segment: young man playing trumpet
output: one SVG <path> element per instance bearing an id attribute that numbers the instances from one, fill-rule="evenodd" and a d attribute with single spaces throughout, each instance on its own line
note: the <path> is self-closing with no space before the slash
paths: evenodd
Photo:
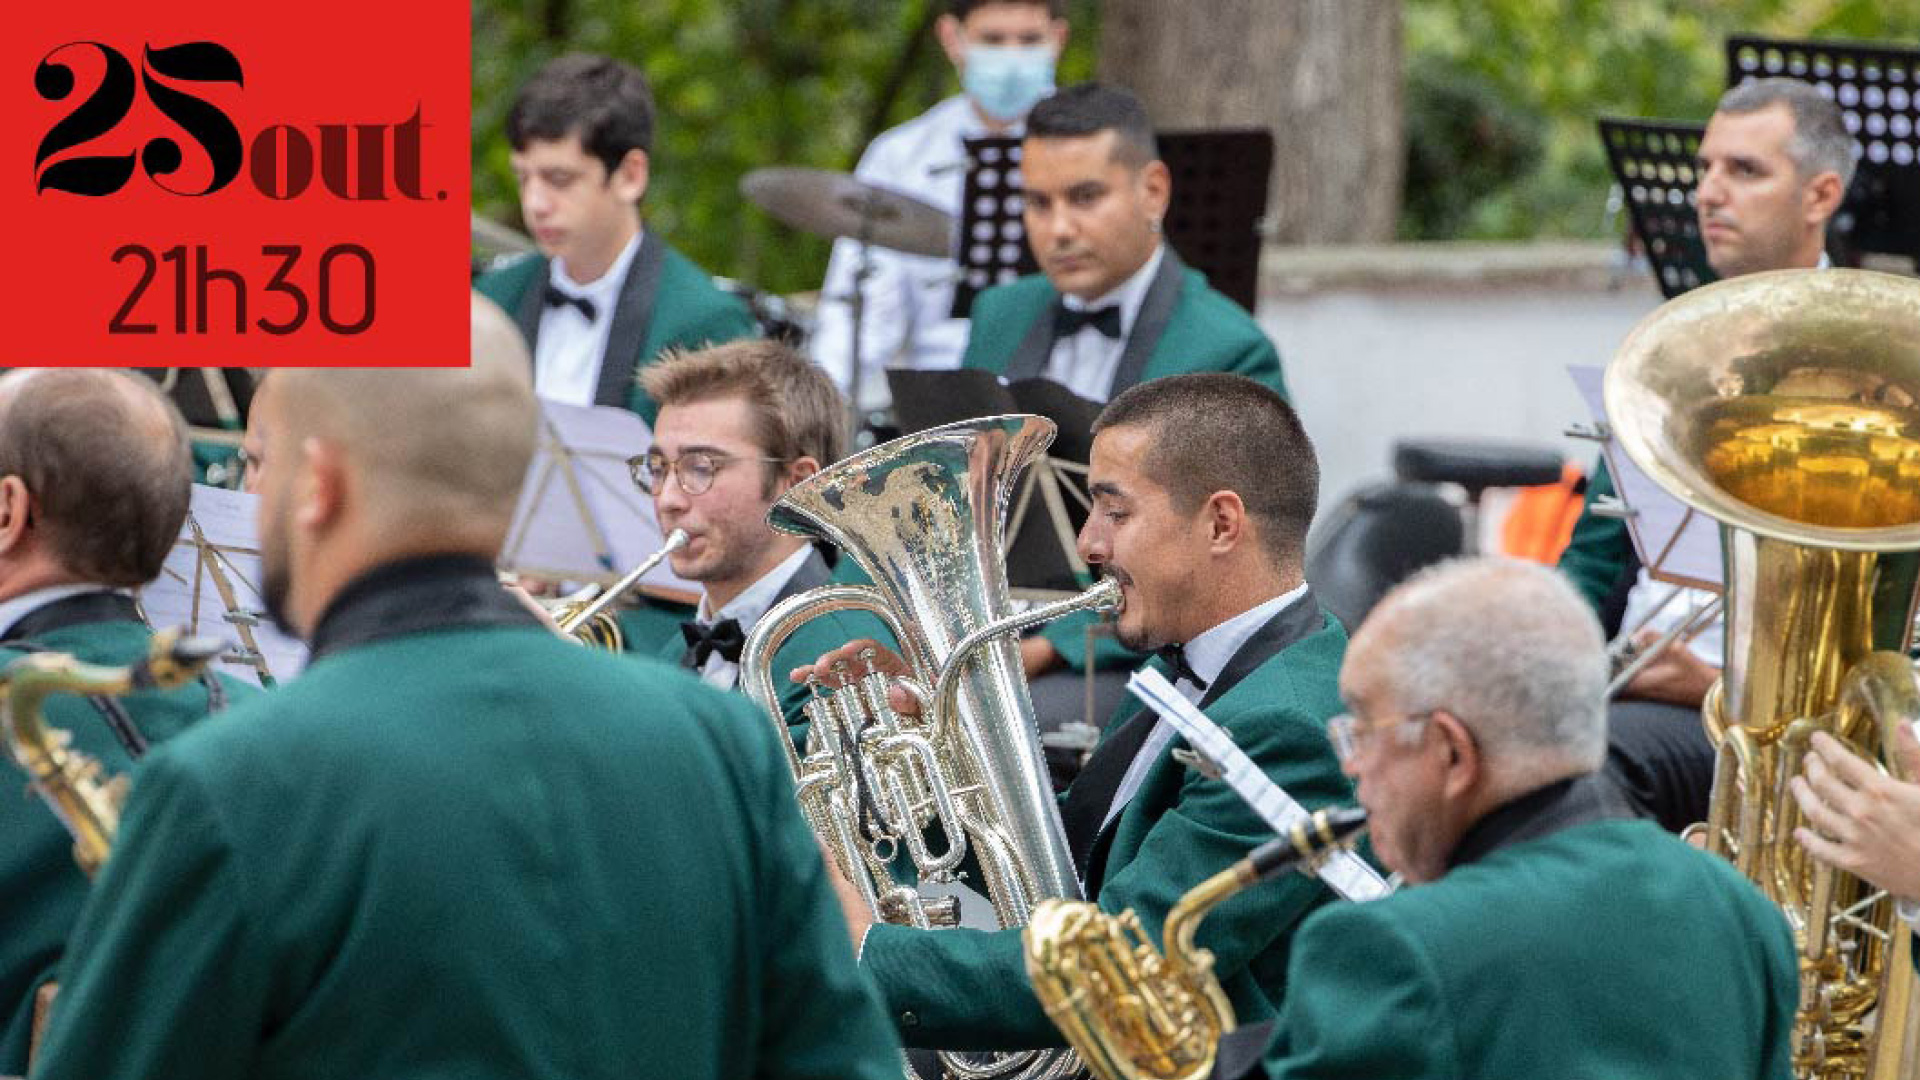
<path id="1" fill-rule="evenodd" d="M 652 447 L 631 461 L 635 482 L 652 495 L 662 531 L 685 530 L 690 542 L 669 557 L 674 573 L 705 587 L 695 615 L 657 645 L 656 653 L 695 672 L 708 684 L 723 689 L 740 688 L 740 653 L 747 634 L 769 609 L 789 597 L 830 583 L 833 573 L 818 550 L 804 538 L 774 530 L 767 523 L 769 509 L 785 493 L 843 456 L 845 411 L 840 394 L 822 370 L 777 340 L 747 340 L 665 358 L 642 373 L 642 387 L 659 406 Z M 784 680 L 787 670 L 849 640 L 885 633 L 878 622 L 867 616 L 834 614 L 807 622 L 774 657 L 776 682 L 796 743 L 803 742 L 807 688 Z"/>

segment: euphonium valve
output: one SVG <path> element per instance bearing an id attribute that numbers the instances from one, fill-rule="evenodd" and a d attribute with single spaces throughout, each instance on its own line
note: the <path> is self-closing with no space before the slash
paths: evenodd
<path id="1" fill-rule="evenodd" d="M 1199 924 L 1215 906 L 1251 886 L 1292 868 L 1309 869 L 1330 853 L 1353 842 L 1365 826 L 1366 812 L 1358 807 L 1324 809 L 1295 824 L 1291 830 L 1185 893 L 1169 912 L 1162 930 L 1164 956 L 1150 942 L 1133 910 L 1110 916 L 1090 902 L 1048 900 L 1039 905 L 1023 935 L 1027 967 L 1035 992 L 1048 1013 L 1098 1080 L 1203 1080 L 1211 1075 L 1220 1038 L 1237 1026 L 1233 1010 L 1213 971 L 1213 955 L 1195 944 Z"/>
<path id="2" fill-rule="evenodd" d="M 1856 877 L 1817 863 L 1791 836 L 1800 812 L 1788 789 L 1813 731 L 1826 730 L 1867 758 L 1897 770 L 1891 735 L 1898 721 L 1920 715 L 1920 689 L 1907 656 L 1920 564 L 1920 281 L 1884 274 L 1829 269 L 1755 274 L 1701 288 L 1669 302 L 1638 325 L 1609 366 L 1604 387 L 1609 425 L 1633 461 L 1668 492 L 1721 524 L 1726 649 L 1721 680 L 1707 696 L 1702 716 L 1719 751 L 1705 838 L 1780 906 L 1796 932 L 1803 988 L 1793 1039 L 1795 1072 L 1819 1080 L 1909 1080 L 1920 1072 L 1920 984 L 1906 954 L 1911 941 L 1890 897 Z"/>
<path id="3" fill-rule="evenodd" d="M 147 658 L 131 666 L 111 667 L 84 663 L 69 655 L 47 652 L 31 653 L 12 661 L 0 673 L 7 743 L 14 761 L 29 774 L 30 782 L 75 839 L 75 859 L 90 876 L 108 857 L 125 791 L 125 776 L 108 779 L 98 761 L 69 748 L 70 734 L 46 726 L 40 710 L 45 697 L 58 693 L 118 696 L 139 690 L 172 688 L 190 680 L 225 649 L 220 642 L 171 630 L 155 634 Z"/>

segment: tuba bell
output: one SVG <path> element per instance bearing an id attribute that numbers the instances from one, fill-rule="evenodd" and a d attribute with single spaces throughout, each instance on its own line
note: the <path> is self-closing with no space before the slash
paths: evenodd
<path id="1" fill-rule="evenodd" d="M 1815 731 L 1825 730 L 1883 768 L 1899 770 L 1891 736 L 1899 722 L 1920 717 L 1920 687 L 1907 653 L 1920 573 L 1920 282 L 1887 274 L 1829 270 L 1755 274 L 1700 288 L 1664 305 L 1635 329 L 1609 365 L 1605 379 L 1606 409 L 1613 432 L 1634 462 L 1678 500 L 1720 522 L 1725 575 L 1725 655 L 1721 678 L 1703 704 L 1703 718 L 1717 753 L 1706 846 L 1729 859 L 1786 913 L 1799 950 L 1802 986 L 1793 1039 L 1794 1071 L 1808 1080 L 1893 1080 L 1920 1075 L 1920 986 L 1910 960 L 1911 939 L 1885 892 L 1815 861 L 1792 838 L 1801 816 L 1787 788 Z"/>
<path id="2" fill-rule="evenodd" d="M 773 528 L 835 543 L 875 584 L 827 586 L 786 600 L 757 622 L 743 646 L 742 688 L 771 718 L 787 753 L 802 810 L 846 877 L 861 891 L 878 920 L 926 928 L 958 922 L 953 898 L 923 896 L 918 886 L 955 881 L 969 855 L 977 864 L 999 927 L 1023 926 L 1040 899 L 1081 895 L 1039 742 L 1036 720 L 1012 635 L 1075 611 L 1117 607 L 1118 587 L 1106 580 L 1080 596 L 1012 615 L 1003 546 L 1006 511 L 1016 477 L 1052 441 L 1053 423 L 1036 416 L 1003 416 L 945 426 L 878 445 L 838 463 L 790 490 L 768 513 Z M 810 618 L 840 610 L 869 611 L 892 631 L 914 675 L 896 680 L 874 670 L 835 672 L 804 707 L 810 723 L 805 757 L 794 748 L 779 703 L 770 660 L 786 639 Z M 1062 1076 L 1078 1068 L 1071 1053 L 1055 1051 L 992 1056 L 942 1054 L 943 1065 L 954 1076 Z M 896 681 L 921 701 L 919 716 L 902 716 L 887 706 L 887 691 Z M 895 865 L 902 851 L 912 860 L 914 884 L 896 881 Z"/>

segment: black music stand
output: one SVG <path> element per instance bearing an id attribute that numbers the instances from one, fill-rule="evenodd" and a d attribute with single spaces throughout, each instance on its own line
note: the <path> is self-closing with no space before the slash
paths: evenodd
<path id="1" fill-rule="evenodd" d="M 1670 122 L 1601 117 L 1597 126 L 1616 182 L 1625 196 L 1631 225 L 1652 268 L 1663 295 L 1669 299 L 1714 279 L 1699 231 L 1695 208 L 1696 160 L 1704 126 Z"/>
<path id="2" fill-rule="evenodd" d="M 1172 177 L 1172 196 L 1164 226 L 1168 243 L 1190 265 L 1205 274 L 1212 286 L 1252 312 L 1257 302 L 1262 230 L 1275 149 L 1272 134 L 1259 128 L 1157 133 L 1160 155 Z M 965 139 L 968 166 L 958 234 L 959 280 L 955 288 L 954 317 L 967 318 L 977 292 L 1038 271 L 1024 228 L 1019 169 L 1021 140 L 1009 137 Z"/>
<path id="3" fill-rule="evenodd" d="M 1726 41 L 1727 83 L 1730 88 L 1752 78 L 1783 76 L 1810 82 L 1837 103 L 1856 142 L 1857 173 L 1828 232 L 1837 263 L 1856 264 L 1864 253 L 1892 254 L 1920 260 L 1920 49 L 1848 42 L 1771 39 L 1752 35 L 1732 35 Z"/>

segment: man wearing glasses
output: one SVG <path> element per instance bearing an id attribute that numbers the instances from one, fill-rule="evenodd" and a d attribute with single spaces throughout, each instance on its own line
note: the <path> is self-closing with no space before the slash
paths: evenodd
<path id="1" fill-rule="evenodd" d="M 642 372 L 643 389 L 660 406 L 651 449 L 629 461 L 636 483 L 653 496 L 661 530 L 684 529 L 690 541 L 669 557 L 674 573 L 705 587 L 695 615 L 656 647 L 659 655 L 695 670 L 706 683 L 724 689 L 738 688 L 740 651 L 747 633 L 768 609 L 787 597 L 829 583 L 831 571 L 819 552 L 803 538 L 774 531 L 765 522 L 775 500 L 843 455 L 845 406 L 826 373 L 780 342 L 745 340 L 664 359 Z M 874 637 L 882 628 L 876 620 L 860 615 L 832 615 L 813 620 L 793 635 L 774 658 L 776 681 L 797 744 L 805 726 L 799 709 L 810 694 L 806 686 L 787 682 L 786 672 L 855 637 Z"/>
<path id="2" fill-rule="evenodd" d="M 1329 722 L 1330 735 L 1369 815 L 1373 851 L 1409 885 L 1385 900 L 1323 907 L 1294 936 L 1290 992 L 1270 1032 L 1242 1029 L 1225 1040 L 1216 1077 L 1239 1078 L 1265 1045 L 1264 1075 L 1277 1079 L 1521 1076 L 1550 1061 L 1555 1076 L 1784 1080 L 1793 1073 L 1788 1038 L 1798 997 L 1791 933 L 1778 911 L 1730 866 L 1643 821 L 1598 770 L 1606 755 L 1606 660 L 1599 623 L 1578 593 L 1554 570 L 1508 559 L 1452 561 L 1418 575 L 1389 594 L 1354 636 L 1339 682 L 1350 712 Z"/>

